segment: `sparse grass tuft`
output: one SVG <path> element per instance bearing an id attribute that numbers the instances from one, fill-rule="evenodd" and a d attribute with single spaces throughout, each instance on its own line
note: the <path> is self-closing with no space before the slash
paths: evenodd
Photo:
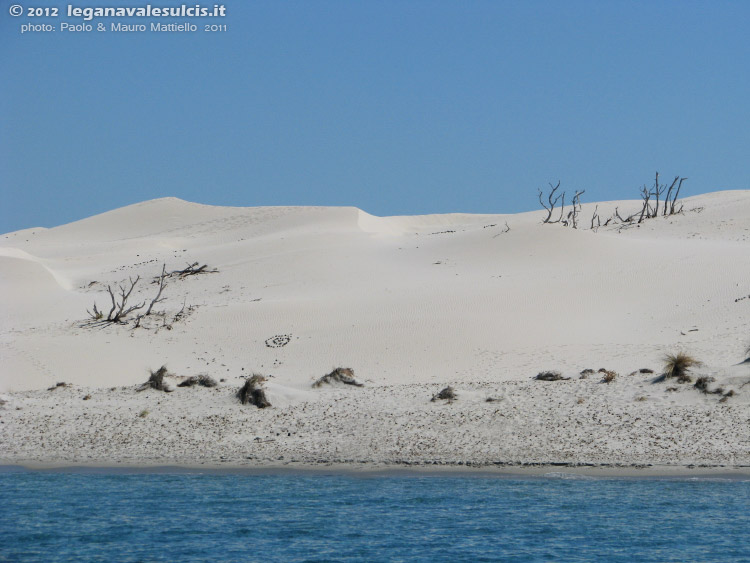
<path id="1" fill-rule="evenodd" d="M 679 383 L 691 382 L 691 378 L 687 375 L 687 371 L 693 367 L 702 365 L 701 362 L 684 352 L 680 352 L 665 355 L 664 360 L 664 376 L 667 378 L 676 378 Z"/>
<path id="2" fill-rule="evenodd" d="M 609 384 L 615 380 L 618 374 L 616 372 L 609 370 L 604 370 L 603 373 L 602 371 L 603 375 L 601 382 Z"/>
<path id="3" fill-rule="evenodd" d="M 146 418 L 144 417 L 148 416 L 149 412 L 147 409 L 143 409 L 139 414 L 138 416 L 141 418 Z"/>
<path id="4" fill-rule="evenodd" d="M 236 393 L 242 404 L 252 404 L 259 408 L 266 408 L 272 406 L 266 395 L 264 385 L 266 378 L 260 374 L 253 374 L 245 383 L 241 389 Z"/>
<path id="5" fill-rule="evenodd" d="M 318 388 L 325 384 L 332 384 L 339 383 L 358 387 L 362 387 L 364 385 L 356 381 L 354 377 L 354 371 L 350 368 L 342 368 L 340 367 L 335 369 L 331 372 L 323 376 L 313 383 L 311 387 Z"/>
<path id="6" fill-rule="evenodd" d="M 157 371 L 150 370 L 150 375 L 149 380 L 141 385 L 136 391 L 142 391 L 150 388 L 166 392 L 170 392 L 173 390 L 168 383 L 164 381 L 165 376 L 170 375 L 167 370 L 166 366 L 162 365 Z"/>
<path id="7" fill-rule="evenodd" d="M 453 387 L 447 386 L 438 393 L 431 398 L 431 402 L 434 402 L 438 400 L 446 400 L 452 402 L 457 399 L 457 395 Z"/>
<path id="8" fill-rule="evenodd" d="M 709 393 L 708 388 L 709 383 L 711 383 L 716 380 L 713 377 L 703 376 L 697 379 L 694 385 L 695 388 L 704 393 Z"/>
<path id="9" fill-rule="evenodd" d="M 534 378 L 535 380 L 546 381 L 550 381 L 569 380 L 570 378 L 563 377 L 559 371 L 545 371 L 537 374 Z"/>
<path id="10" fill-rule="evenodd" d="M 197 376 L 192 376 L 186 379 L 179 384 L 178 383 L 178 387 L 192 387 L 196 385 L 210 388 L 215 387 L 219 384 L 211 377 L 205 374 L 202 374 Z"/>

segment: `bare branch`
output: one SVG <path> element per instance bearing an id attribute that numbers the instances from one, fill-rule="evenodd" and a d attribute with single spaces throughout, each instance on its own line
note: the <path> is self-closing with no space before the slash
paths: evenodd
<path id="1" fill-rule="evenodd" d="M 679 179 L 679 176 L 676 176 L 672 183 L 669 187 L 666 194 L 664 208 L 662 213 L 663 217 L 667 215 L 669 210 L 670 196 L 672 191 L 674 187 L 677 183 Z"/>
<path id="2" fill-rule="evenodd" d="M 563 209 L 564 207 L 564 192 L 555 196 L 555 192 L 559 189 L 560 183 L 559 180 L 556 186 L 549 184 L 551 189 L 547 197 L 548 205 L 544 203 L 543 198 L 542 200 L 543 193 L 541 189 L 538 190 L 538 195 L 539 201 L 542 206 L 547 212 L 546 218 L 544 218 L 543 223 L 549 223 L 555 207 L 562 196 L 563 200 Z M 555 222 L 559 222 L 559 218 L 558 221 L 552 221 Z M 562 218 L 562 211 L 561 216 Z"/>
<path id="3" fill-rule="evenodd" d="M 659 208 L 659 202 L 661 193 L 665 190 L 665 186 L 659 186 L 659 174 L 657 170 L 655 177 L 654 192 L 651 194 L 654 195 L 656 200 L 654 212 L 654 217 L 658 216 Z"/>
<path id="4" fill-rule="evenodd" d="M 675 205 L 683 182 L 689 178 L 680 178 L 678 186 L 670 205 L 670 210 L 669 214 L 671 215 L 675 214 Z M 682 205 L 679 211 L 676 212 L 678 213 L 682 211 Z"/>
<path id="5" fill-rule="evenodd" d="M 578 215 L 581 209 L 580 197 L 586 190 L 582 190 L 580 191 L 576 191 L 575 195 L 573 199 L 573 210 L 569 214 L 571 224 L 572 228 L 576 229 L 578 224 Z"/>
<path id="6" fill-rule="evenodd" d="M 216 269 L 210 270 L 206 269 L 209 267 L 205 264 L 200 267 L 198 262 L 191 263 L 193 264 L 188 264 L 186 268 L 182 270 L 175 270 L 169 273 L 168 276 L 177 276 L 183 278 L 192 275 L 207 273 L 215 273 L 218 271 Z"/>
<path id="7" fill-rule="evenodd" d="M 651 218 L 651 208 L 649 202 L 652 193 L 644 186 L 641 190 L 641 196 L 643 200 L 643 205 L 638 222 L 640 224 L 643 220 L 645 214 L 645 218 Z"/>
<path id="8" fill-rule="evenodd" d="M 595 231 L 597 229 L 601 226 L 601 220 L 598 214 L 598 204 L 597 204 L 593 213 L 591 220 L 590 229 Z M 597 221 L 597 225 L 595 227 L 594 222 Z"/>
<path id="9" fill-rule="evenodd" d="M 165 300 L 167 298 L 161 298 L 162 291 L 166 285 L 165 281 L 166 277 L 165 264 L 163 264 L 163 268 L 159 280 L 159 287 L 158 292 L 155 298 L 151 302 L 146 312 L 145 311 L 145 316 L 150 315 L 152 309 L 155 304 Z"/>

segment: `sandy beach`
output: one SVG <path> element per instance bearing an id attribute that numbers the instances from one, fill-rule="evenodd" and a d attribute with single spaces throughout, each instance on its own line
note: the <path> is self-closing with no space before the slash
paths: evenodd
<path id="1" fill-rule="evenodd" d="M 354 208 L 232 208 L 204 206 L 172 198 L 148 201 L 51 229 L 30 229 L 0 236 L 0 463 L 40 467 L 77 465 L 290 468 L 332 467 L 367 470 L 397 468 L 529 471 L 635 472 L 641 474 L 750 472 L 750 362 L 745 363 L 750 336 L 750 191 L 728 191 L 687 198 L 682 214 L 589 228 L 594 208 L 602 218 L 636 212 L 638 200 L 584 204 L 578 229 L 542 223 L 543 211 L 512 215 L 444 215 L 380 218 Z M 689 371 L 690 382 L 654 381 L 663 371 L 665 354 L 682 351 L 702 361 Z M 236 392 L 253 373 L 264 374 L 269 409 L 240 404 Z M 127 304 L 144 305 L 116 323 L 104 322 L 120 287 L 131 290 Z M 311 384 L 336 367 L 350 367 L 361 386 Z M 169 392 L 139 387 L 163 364 Z M 177 387 L 189 377 L 211 376 L 217 387 Z M 157 295 L 161 271 L 169 274 L 150 314 L 138 319 Z M 431 399 L 448 385 L 455 389 L 455 400 Z M 544 371 L 560 372 L 557 382 L 534 379 Z M 94 303 L 105 318 L 92 318 Z"/>

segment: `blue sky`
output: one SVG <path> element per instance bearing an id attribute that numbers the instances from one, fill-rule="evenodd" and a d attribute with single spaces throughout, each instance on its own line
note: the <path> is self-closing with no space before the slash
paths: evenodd
<path id="1" fill-rule="evenodd" d="M 227 0 L 225 18 L 162 20 L 227 25 L 228 32 L 164 33 L 72 32 L 19 33 L 23 23 L 81 23 L 81 18 L 67 17 L 64 1 L 35 0 L 34 6 L 59 7 L 59 18 L 11 17 L 9 7 L 27 0 L 0 0 L 0 233 L 33 226 L 54 226 L 135 202 L 169 195 L 213 205 L 353 205 L 377 215 L 459 212 L 505 213 L 537 209 L 536 189 L 559 180 L 567 190 L 585 189 L 584 201 L 635 198 L 657 169 L 663 177 L 686 176 L 685 195 L 725 189 L 750 189 L 750 109 L 750 2 L 578 1 L 273 1 Z M 147 2 L 93 0 L 73 6 L 142 6 Z M 95 19 L 90 23 L 152 23 L 155 18 Z M 154 7 L 182 4 L 171 0 L 151 0 Z"/>

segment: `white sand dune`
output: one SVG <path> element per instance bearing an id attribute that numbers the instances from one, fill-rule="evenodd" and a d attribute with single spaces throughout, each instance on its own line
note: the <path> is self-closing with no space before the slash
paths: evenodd
<path id="1" fill-rule="evenodd" d="M 530 460 L 637 464 L 675 462 L 727 465 L 750 465 L 750 384 L 750 364 L 741 365 L 750 337 L 750 191 L 726 191 L 685 199 L 683 214 L 645 220 L 641 225 L 616 223 L 591 230 L 589 223 L 595 208 L 604 220 L 618 208 L 622 217 L 638 210 L 638 200 L 583 205 L 579 229 L 541 223 L 542 212 L 507 215 L 458 214 L 379 218 L 355 208 L 293 207 L 237 208 L 213 207 L 167 198 L 137 204 L 52 229 L 30 229 L 0 236 L 0 389 L 7 402 L 0 410 L 0 459 L 8 461 L 113 462 L 242 460 L 361 461 L 451 459 L 482 463 Z M 106 314 L 111 306 L 107 290 L 141 276 L 129 302 L 149 302 L 156 294 L 155 276 L 197 262 L 217 272 L 169 280 L 156 311 L 143 325 L 86 326 L 93 303 Z M 644 375 L 626 375 L 640 368 L 661 369 L 664 353 L 684 349 L 705 363 L 695 375 L 709 375 L 736 394 L 723 403 L 686 385 L 670 393 Z M 218 390 L 180 389 L 168 395 L 154 391 L 136 393 L 132 387 L 163 363 L 181 377 L 206 373 L 222 381 Z M 170 440 L 143 442 L 148 419 L 171 429 L 183 416 L 197 437 L 206 433 L 209 416 L 226 416 L 233 434 L 200 438 L 191 448 Z M 236 404 L 232 392 L 253 372 L 268 374 L 273 407 L 264 411 Z M 266 442 L 265 431 L 246 435 L 236 426 L 251 422 L 261 427 L 277 424 L 315 427 L 315 439 L 278 438 L 259 455 L 240 455 Z M 310 383 L 336 366 L 352 366 L 364 389 L 310 390 Z M 635 445 L 636 418 L 653 431 L 676 417 L 683 421 L 673 430 L 676 446 Z M 94 446 L 80 422 L 95 413 L 111 417 L 99 432 L 109 444 Z M 621 374 L 612 385 L 577 379 L 580 369 L 604 367 Z M 448 383 L 459 389 L 459 400 L 449 405 L 429 403 L 430 395 Z M 692 444 L 689 437 L 700 429 L 728 436 L 711 447 Z M 612 410 L 632 425 L 621 431 L 612 421 L 606 434 L 596 418 Z M 530 381 L 537 372 L 560 369 L 571 381 L 547 383 Z M 128 447 L 116 447 L 112 432 L 132 432 Z M 571 420 L 585 426 L 588 438 L 574 436 Z M 30 435 L 43 425 L 46 446 Z M 530 408 L 546 421 L 543 427 L 529 418 Z M 74 386 L 47 392 L 47 388 L 63 381 Z M 712 422 L 704 428 L 695 421 L 706 414 Z M 146 419 L 135 416 L 144 409 L 151 411 Z M 483 402 L 494 393 L 500 402 Z"/>

